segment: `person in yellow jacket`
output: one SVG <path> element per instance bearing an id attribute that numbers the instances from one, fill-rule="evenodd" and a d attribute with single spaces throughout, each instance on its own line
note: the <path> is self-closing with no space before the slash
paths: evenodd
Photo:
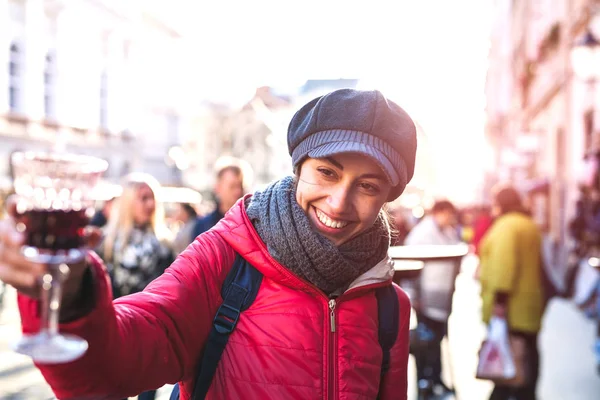
<path id="1" fill-rule="evenodd" d="M 495 191 L 494 206 L 495 221 L 482 240 L 480 258 L 480 268 L 481 294 L 483 302 L 482 313 L 484 322 L 488 323 L 492 315 L 506 318 L 511 334 L 523 337 L 527 345 L 528 350 L 526 362 L 530 369 L 526 386 L 517 389 L 496 384 L 489 400 L 501 400 L 513 398 L 517 400 L 534 400 L 539 371 L 539 355 L 537 341 L 544 309 L 544 293 L 542 281 L 542 263 L 540 250 L 542 238 L 539 228 L 524 208 L 520 195 L 513 187 L 503 187 Z"/>

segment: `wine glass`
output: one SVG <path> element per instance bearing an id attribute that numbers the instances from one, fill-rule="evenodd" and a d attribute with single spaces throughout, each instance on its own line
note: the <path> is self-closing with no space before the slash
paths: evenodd
<path id="1" fill-rule="evenodd" d="M 93 204 L 94 191 L 101 176 L 109 166 L 106 161 L 94 157 L 62 153 L 14 152 L 11 157 L 14 180 L 14 188 L 17 195 L 17 230 L 24 233 L 26 239 L 22 251 L 27 258 L 46 265 L 47 273 L 41 278 L 41 327 L 38 333 L 22 336 L 13 346 L 15 351 L 30 356 L 35 362 L 52 364 L 70 362 L 82 356 L 88 348 L 88 343 L 83 339 L 73 335 L 58 333 L 58 325 L 63 283 L 69 273 L 68 264 L 82 261 L 85 257 L 84 230 L 89 220 Z"/>

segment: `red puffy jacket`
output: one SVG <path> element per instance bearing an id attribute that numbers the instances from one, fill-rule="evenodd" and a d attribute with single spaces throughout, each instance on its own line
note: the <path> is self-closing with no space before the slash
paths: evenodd
<path id="1" fill-rule="evenodd" d="M 241 200 L 215 228 L 200 236 L 181 254 L 167 271 L 141 292 L 112 301 L 109 282 L 104 268 L 97 257 L 93 257 L 93 269 L 96 275 L 96 307 L 88 316 L 61 326 L 61 331 L 76 334 L 88 340 L 90 347 L 82 358 L 66 365 L 37 365 L 59 399 L 116 399 L 134 395 L 170 383 L 181 382 L 181 398 L 189 400 L 199 359 L 221 299 L 220 290 L 226 276 L 234 261 L 236 250 L 264 275 L 256 300 L 242 315 L 220 362 L 206 399 L 375 399 L 379 391 L 382 353 L 378 340 L 377 302 L 374 289 L 390 283 L 392 268 L 390 260 L 384 260 L 353 283 L 346 293 L 336 299 L 334 309 L 330 309 L 328 298 L 314 286 L 300 279 L 273 259 L 250 223 Z M 391 353 L 391 366 L 382 385 L 381 399 L 406 399 L 410 303 L 404 292 L 396 287 L 400 304 L 399 335 Z M 19 300 L 24 332 L 36 331 L 39 325 L 37 301 L 21 296 Z M 336 328 L 332 333 L 332 311 Z"/>

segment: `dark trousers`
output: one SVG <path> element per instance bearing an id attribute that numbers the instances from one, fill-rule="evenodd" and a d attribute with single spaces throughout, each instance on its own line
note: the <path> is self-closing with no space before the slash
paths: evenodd
<path id="1" fill-rule="evenodd" d="M 442 322 L 428 318 L 421 314 L 417 314 L 418 322 L 424 323 L 433 333 L 434 337 L 433 341 L 424 354 L 420 354 L 415 356 L 416 367 L 417 371 L 417 377 L 418 381 L 425 379 L 430 379 L 435 383 L 441 383 L 442 364 L 441 355 L 441 343 L 443 339 L 447 334 L 448 330 L 448 325 L 447 321 Z"/>
<path id="2" fill-rule="evenodd" d="M 499 385 L 495 385 L 489 400 L 536 400 L 536 388 L 539 376 L 539 365 L 538 334 L 530 334 L 513 332 L 511 333 L 522 337 L 525 339 L 527 352 L 526 355 L 526 363 L 529 368 L 528 383 L 526 386 L 519 388 L 515 388 Z"/>

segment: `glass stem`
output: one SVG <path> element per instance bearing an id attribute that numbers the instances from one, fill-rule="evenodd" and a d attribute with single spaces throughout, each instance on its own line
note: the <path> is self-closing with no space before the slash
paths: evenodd
<path id="1" fill-rule="evenodd" d="M 50 265 L 48 269 L 48 273 L 43 276 L 42 281 L 42 315 L 40 332 L 53 336 L 58 333 L 58 329 L 60 309 L 62 294 L 62 284 L 69 271 L 67 264 L 57 264 Z"/>

